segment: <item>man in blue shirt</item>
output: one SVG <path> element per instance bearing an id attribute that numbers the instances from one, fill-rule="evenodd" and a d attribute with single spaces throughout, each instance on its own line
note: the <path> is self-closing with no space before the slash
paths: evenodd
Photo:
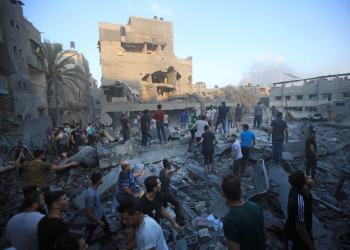
<path id="1" fill-rule="evenodd" d="M 249 174 L 245 172 L 247 163 L 248 163 L 250 154 L 250 149 L 252 145 L 252 141 L 254 146 L 255 144 L 255 135 L 253 132 L 249 131 L 249 126 L 248 124 L 244 124 L 243 127 L 243 131 L 241 134 L 241 141 L 242 139 L 241 149 L 243 156 L 242 164 L 241 166 L 240 175 L 243 177 L 247 177 L 251 176 Z"/>
<path id="2" fill-rule="evenodd" d="M 188 116 L 186 112 L 186 110 L 182 110 L 184 111 L 180 114 L 179 119 L 179 120 L 181 124 L 181 130 L 185 130 L 186 129 L 186 125 L 188 120 Z"/>
<path id="3" fill-rule="evenodd" d="M 289 132 L 288 131 L 288 127 L 286 121 L 282 120 L 283 115 L 280 111 L 277 114 L 277 119 L 276 119 L 271 122 L 268 134 L 268 141 L 270 140 L 270 136 L 272 133 L 273 154 L 274 161 L 277 165 L 281 162 L 282 158 L 283 148 L 283 143 L 285 139 L 286 143 L 288 142 L 288 136 Z"/>
<path id="4" fill-rule="evenodd" d="M 258 130 L 262 122 L 262 117 L 263 109 L 260 104 L 260 102 L 258 102 L 256 106 L 254 108 L 254 124 L 253 128 L 256 128 L 256 123 L 257 125 Z"/>

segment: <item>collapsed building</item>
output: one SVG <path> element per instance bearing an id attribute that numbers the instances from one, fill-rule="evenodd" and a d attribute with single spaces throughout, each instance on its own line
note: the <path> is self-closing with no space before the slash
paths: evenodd
<path id="1" fill-rule="evenodd" d="M 333 116 L 336 121 L 349 118 L 350 110 L 350 73 L 342 74 L 314 77 L 316 78 L 298 79 L 296 80 L 273 83 L 274 87 L 271 88 L 270 94 L 269 107 L 274 106 L 281 111 L 290 112 L 294 118 L 309 118 L 316 114 L 320 114 L 324 117 L 328 117 L 326 106 L 329 97 L 335 104 Z M 303 81 L 302 85 L 298 84 Z"/>
<path id="2" fill-rule="evenodd" d="M 117 124 L 116 119 L 121 111 L 156 110 L 156 103 L 161 103 L 164 110 L 181 110 L 191 107 L 199 108 L 203 113 L 208 104 L 204 104 L 200 96 L 196 95 L 192 98 L 188 98 L 190 94 L 194 93 L 192 82 L 192 57 L 181 59 L 177 58 L 174 53 L 173 23 L 162 19 L 153 19 L 131 16 L 126 25 L 99 22 L 99 40 L 98 45 L 100 53 L 100 61 L 102 70 L 101 89 L 101 115 L 103 123 L 104 122 Z"/>

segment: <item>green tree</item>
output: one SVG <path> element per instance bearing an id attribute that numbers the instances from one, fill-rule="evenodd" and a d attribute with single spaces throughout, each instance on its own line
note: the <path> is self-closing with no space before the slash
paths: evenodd
<path id="1" fill-rule="evenodd" d="M 64 103 L 65 99 L 65 95 L 59 95 L 58 90 L 62 93 L 66 90 L 70 91 L 77 99 L 77 95 L 76 88 L 77 88 L 83 91 L 79 84 L 79 81 L 87 81 L 85 74 L 79 66 L 75 66 L 75 61 L 73 57 L 77 54 L 71 54 L 71 51 L 64 51 L 62 44 L 58 43 L 52 43 L 48 40 L 44 40 L 42 51 L 44 56 L 38 57 L 45 69 L 45 71 L 47 86 L 46 84 L 47 99 L 49 111 L 49 115 L 51 116 L 54 123 L 57 123 L 58 119 L 58 109 L 55 111 L 54 107 L 51 107 L 51 99 L 55 94 L 56 98 L 56 107 L 57 109 L 60 98 Z"/>

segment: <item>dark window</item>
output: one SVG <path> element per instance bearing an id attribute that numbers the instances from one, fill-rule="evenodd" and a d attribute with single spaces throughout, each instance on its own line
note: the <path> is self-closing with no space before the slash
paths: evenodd
<path id="1" fill-rule="evenodd" d="M 309 99 L 317 99 L 317 93 L 316 95 L 314 94 L 310 95 L 309 94 Z"/>
<path id="2" fill-rule="evenodd" d="M 350 92 L 345 92 L 344 94 L 343 92 L 343 97 L 350 97 Z"/>
<path id="3" fill-rule="evenodd" d="M 11 26 L 15 27 L 14 26 L 14 21 L 12 20 L 10 20 Z"/>
<path id="4" fill-rule="evenodd" d="M 345 103 L 336 103 L 336 106 L 345 106 Z"/>
<path id="5" fill-rule="evenodd" d="M 276 96 L 276 100 L 281 100 L 282 97 L 280 96 Z"/>
<path id="6" fill-rule="evenodd" d="M 20 81 L 18 81 L 18 88 L 21 89 L 22 89 L 22 86 Z"/>
<path id="7" fill-rule="evenodd" d="M 297 95 L 297 100 L 302 100 L 303 99 L 303 95 Z"/>
<path id="8" fill-rule="evenodd" d="M 286 101 L 287 100 L 290 100 L 291 98 L 291 96 L 285 96 Z"/>
<path id="9" fill-rule="evenodd" d="M 13 49 L 14 50 L 14 54 L 18 53 L 17 52 L 17 47 L 15 45 Z"/>
<path id="10" fill-rule="evenodd" d="M 19 31 L 20 30 L 20 26 L 17 24 L 16 23 L 16 27 Z"/>
<path id="11" fill-rule="evenodd" d="M 308 108 L 307 106 L 305 110 L 311 112 L 317 112 L 318 111 L 318 107 L 316 106 L 309 106 Z"/>
<path id="12" fill-rule="evenodd" d="M 323 99 L 328 99 L 330 97 L 331 99 L 331 94 L 329 93 L 323 93 L 322 96 Z"/>
<path id="13" fill-rule="evenodd" d="M 19 55 L 22 56 L 22 50 L 20 48 L 19 53 Z"/>
<path id="14" fill-rule="evenodd" d="M 23 83 L 23 90 L 27 90 L 27 88 L 26 83 Z"/>

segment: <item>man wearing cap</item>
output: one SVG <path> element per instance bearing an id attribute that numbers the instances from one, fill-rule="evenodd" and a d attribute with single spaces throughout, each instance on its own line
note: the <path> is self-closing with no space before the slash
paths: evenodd
<path id="1" fill-rule="evenodd" d="M 123 141 L 124 143 L 128 140 L 130 139 L 130 133 L 131 129 L 130 125 L 129 120 L 130 119 L 126 118 L 126 113 L 124 110 L 122 113 L 122 118 L 120 118 L 120 123 L 121 121 L 122 128 L 120 132 L 121 133 L 123 134 Z"/>
<path id="2" fill-rule="evenodd" d="M 227 107 L 225 102 L 222 102 L 222 106 L 219 106 L 216 113 L 218 114 L 218 117 L 215 126 L 215 131 L 217 131 L 219 125 L 221 122 L 224 130 L 224 137 L 226 137 L 227 130 L 226 129 L 226 118 L 228 111 L 229 113 L 229 108 Z"/>
<path id="3" fill-rule="evenodd" d="M 190 131 L 191 135 L 190 144 L 189 142 L 188 152 L 192 152 L 192 151 L 191 147 L 193 142 L 195 138 L 195 132 L 197 131 L 193 130 L 193 127 L 198 118 L 197 119 L 196 110 L 197 112 L 196 108 L 192 108 L 192 113 L 190 115 L 189 119 L 188 130 Z"/>
<path id="4" fill-rule="evenodd" d="M 15 160 L 17 160 L 18 159 L 21 152 L 22 152 L 22 156 L 20 160 L 20 163 L 23 163 L 26 159 L 26 151 L 34 160 L 34 157 L 32 153 L 27 147 L 23 145 L 23 141 L 21 139 L 19 142 L 18 140 L 18 145 L 13 147 L 7 155 L 7 160 L 9 159 L 13 151 L 15 152 Z M 19 170 L 19 175 L 23 174 L 22 173 L 22 169 Z"/>

